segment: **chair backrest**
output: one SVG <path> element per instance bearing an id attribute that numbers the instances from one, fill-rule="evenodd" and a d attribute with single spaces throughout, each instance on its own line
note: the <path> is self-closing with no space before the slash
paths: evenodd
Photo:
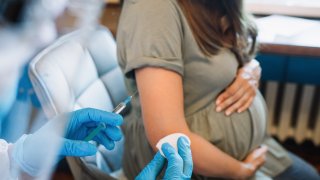
<path id="1" fill-rule="evenodd" d="M 87 29 L 79 30 L 68 34 L 60 38 L 37 55 L 30 64 L 29 75 L 35 91 L 43 109 L 47 117 L 50 118 L 60 113 L 73 111 L 79 109 L 89 107 L 110 111 L 119 103 L 126 98 L 127 94 L 122 73 L 118 65 L 116 55 L 116 44 L 109 30 L 103 27 L 99 27 L 89 33 Z M 102 161 L 97 159 L 94 160 L 97 166 L 105 172 L 109 173 L 120 168 L 123 146 L 123 142 L 116 144 L 115 150 L 109 152 L 104 150 L 102 156 L 106 162 L 102 163 L 96 163 Z M 73 171 L 74 176 L 78 179 L 75 174 Z M 97 154 L 97 158 L 101 156 Z"/>
<path id="2" fill-rule="evenodd" d="M 45 49 L 34 58 L 30 64 L 29 74 L 30 78 L 44 111 L 49 118 L 54 116 L 63 112 L 68 112 L 86 107 L 91 107 L 111 111 L 113 107 L 127 96 L 122 73 L 117 63 L 116 52 L 116 45 L 111 33 L 105 27 L 99 27 L 89 35 L 87 30 L 79 30 L 66 35 L 60 38 L 50 46 Z"/>

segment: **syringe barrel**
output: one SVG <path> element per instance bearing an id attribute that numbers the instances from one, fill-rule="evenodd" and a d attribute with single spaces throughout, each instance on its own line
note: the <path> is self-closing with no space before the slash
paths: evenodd
<path id="1" fill-rule="evenodd" d="M 122 110 L 126 107 L 126 104 L 122 102 L 117 106 L 116 107 L 112 112 L 118 114 L 120 114 Z"/>

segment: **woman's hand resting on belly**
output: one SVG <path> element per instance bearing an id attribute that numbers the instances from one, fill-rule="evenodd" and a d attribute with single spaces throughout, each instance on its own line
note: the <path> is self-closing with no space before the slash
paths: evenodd
<path id="1" fill-rule="evenodd" d="M 266 156 L 266 154 L 268 150 L 267 146 L 262 146 L 252 151 L 245 159 L 242 163 L 242 167 L 240 171 L 240 175 L 239 179 L 247 179 L 255 174 L 259 169 L 265 162 Z"/>
<path id="2" fill-rule="evenodd" d="M 244 111 L 248 109 L 252 103 L 255 97 L 261 75 L 261 68 L 259 62 L 254 59 L 246 64 L 238 70 L 237 75 L 232 84 L 228 87 L 217 97 L 216 102 L 216 111 L 219 112 L 224 111 L 227 116 L 231 115 L 234 111 L 239 113 Z"/>

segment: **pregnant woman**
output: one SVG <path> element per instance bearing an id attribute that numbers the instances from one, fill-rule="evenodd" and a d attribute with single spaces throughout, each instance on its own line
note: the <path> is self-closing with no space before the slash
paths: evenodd
<path id="1" fill-rule="evenodd" d="M 133 108 L 124 129 L 126 137 L 126 148 L 124 154 L 124 170 L 129 179 L 134 178 L 140 171 L 153 157 L 156 143 L 166 135 L 177 132 L 186 134 L 191 140 L 191 147 L 194 165 L 194 179 L 224 178 L 231 179 L 241 179 L 256 178 L 258 174 L 275 178 L 286 178 L 291 179 L 301 176 L 307 179 L 318 177 L 315 171 L 303 161 L 285 150 L 274 140 L 266 134 L 266 109 L 264 100 L 256 88 L 255 71 L 250 71 L 250 67 L 256 67 L 253 59 L 256 47 L 256 39 L 257 33 L 254 25 L 243 10 L 243 0 L 126 0 L 123 7 L 117 37 L 119 63 L 125 75 L 127 87 L 131 93 L 138 91 L 140 96 L 132 101 Z"/>

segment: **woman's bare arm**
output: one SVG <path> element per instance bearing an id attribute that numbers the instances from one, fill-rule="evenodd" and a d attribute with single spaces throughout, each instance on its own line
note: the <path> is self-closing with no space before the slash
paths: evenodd
<path id="1" fill-rule="evenodd" d="M 211 176 L 229 178 L 244 178 L 250 176 L 248 170 L 243 163 L 235 159 L 223 152 L 201 137 L 191 132 L 188 127 L 184 116 L 183 99 L 183 94 L 182 77 L 178 74 L 172 71 L 166 70 L 162 68 L 147 67 L 135 70 L 136 79 L 139 91 L 142 110 L 142 114 L 145 128 L 148 140 L 154 149 L 157 142 L 163 137 L 172 133 L 178 132 L 186 134 L 191 140 L 191 146 L 194 164 L 194 172 L 206 176 Z"/>

